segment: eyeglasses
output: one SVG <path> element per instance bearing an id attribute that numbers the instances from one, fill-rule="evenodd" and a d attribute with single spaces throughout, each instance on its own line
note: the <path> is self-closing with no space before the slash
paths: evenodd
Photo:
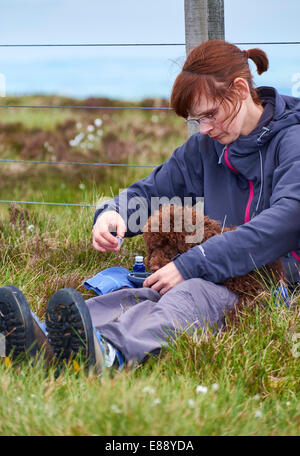
<path id="1" fill-rule="evenodd" d="M 193 117 L 186 119 L 186 122 L 190 124 L 205 125 L 213 123 L 216 121 L 216 116 L 222 103 L 223 103 L 223 99 L 222 99 L 218 106 L 210 113 L 204 116 L 197 118 L 198 117 Z"/>
<path id="2" fill-rule="evenodd" d="M 196 117 L 186 119 L 186 122 L 190 124 L 203 125 L 207 125 L 215 122 L 216 120 L 216 116 L 218 112 L 221 105 L 226 97 L 225 95 L 221 100 L 217 107 L 208 114 L 204 116 L 198 118 Z M 231 82 L 228 87 L 227 90 L 229 90 L 232 86 L 233 82 Z"/>

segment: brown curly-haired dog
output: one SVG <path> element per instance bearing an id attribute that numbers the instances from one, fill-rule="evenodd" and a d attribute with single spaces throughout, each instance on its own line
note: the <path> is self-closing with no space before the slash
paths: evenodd
<path id="1" fill-rule="evenodd" d="M 203 217 L 195 208 L 170 205 L 166 205 L 159 208 L 148 220 L 143 229 L 143 237 L 145 242 L 147 255 L 145 261 L 146 266 L 152 273 L 169 263 L 175 255 L 183 253 L 191 248 L 204 242 L 213 236 L 236 229 L 236 227 L 222 228 L 220 223 L 205 216 Z M 238 295 L 239 299 L 235 311 L 229 315 L 230 320 L 234 319 L 236 315 L 236 311 L 242 303 L 250 306 L 254 304 L 254 298 L 258 296 L 261 292 L 267 291 L 272 286 L 276 286 L 279 282 L 284 283 L 285 279 L 284 269 L 280 259 L 267 265 L 259 270 L 255 270 L 243 276 L 227 279 L 223 284 L 230 290 Z"/>

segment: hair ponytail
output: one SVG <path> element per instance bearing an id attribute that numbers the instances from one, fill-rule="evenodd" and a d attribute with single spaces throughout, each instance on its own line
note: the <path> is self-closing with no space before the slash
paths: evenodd
<path id="1" fill-rule="evenodd" d="M 265 52 L 262 50 L 258 48 L 253 48 L 246 51 L 243 51 L 246 57 L 251 59 L 255 64 L 257 68 L 257 73 L 260 75 L 268 70 L 269 66 L 269 61 L 267 56 Z"/>
<path id="2" fill-rule="evenodd" d="M 255 87 L 248 60 L 250 58 L 255 64 L 259 75 L 266 71 L 269 66 L 268 58 L 265 52 L 260 49 L 256 48 L 243 51 L 234 44 L 221 40 L 209 40 L 194 48 L 188 55 L 181 72 L 177 77 L 173 86 L 170 100 L 170 104 L 177 114 L 185 118 L 191 114 L 195 102 L 199 101 L 204 94 L 216 102 L 227 99 L 226 100 L 238 108 L 239 102 L 238 96 L 235 91 L 228 89 L 236 78 L 244 78 L 248 83 L 251 96 L 255 104 L 261 105 L 262 101 L 259 99 L 259 95 Z"/>

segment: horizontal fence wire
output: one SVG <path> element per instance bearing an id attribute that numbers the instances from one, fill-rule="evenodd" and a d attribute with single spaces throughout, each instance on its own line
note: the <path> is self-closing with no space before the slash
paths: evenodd
<path id="1" fill-rule="evenodd" d="M 90 162 L 92 163 L 84 162 L 66 162 L 52 161 L 30 160 L 22 160 L 4 159 L 0 159 L 0 163 L 13 163 L 36 164 L 59 165 L 71 165 L 94 166 L 101 166 L 106 167 L 104 166 L 115 167 L 123 167 L 154 168 L 158 166 L 159 165 L 148 165 L 128 164 L 124 164 L 116 163 L 118 164 L 110 163 L 96 163 Z"/>
<path id="2" fill-rule="evenodd" d="M 35 44 L 22 44 L 16 43 L 14 44 L 0 44 L 0 48 L 23 47 L 123 47 L 146 46 L 186 46 L 186 43 L 63 43 L 57 44 L 53 43 Z M 123 107 L 92 106 L 57 106 L 43 105 L 0 105 L 0 108 L 20 108 L 43 109 L 128 109 L 153 110 L 172 110 L 172 108 L 162 107 L 131 107 L 127 106 Z M 7 160 L 1 159 L 0 163 L 17 163 L 40 164 L 63 165 L 74 165 L 97 166 L 113 166 L 136 167 L 151 167 L 153 168 L 158 165 L 139 165 L 117 164 L 93 163 L 69 162 L 37 161 L 15 160 Z M 59 206 L 92 207 L 96 208 L 96 205 L 90 204 L 63 203 L 43 202 L 22 201 L 6 200 L 0 200 L 0 203 L 30 204 Z M 271 42 L 239 42 L 233 44 L 240 45 L 299 45 L 300 41 L 275 41 Z M 17 247 L 15 246 L 5 245 L 8 247 Z M 198 42 L 195 46 L 199 44 Z"/>
<path id="3" fill-rule="evenodd" d="M 0 242 L 0 249 L 1 247 L 12 248 L 20 248 L 22 247 L 21 243 L 20 245 L 2 244 Z M 50 250 L 61 250 L 57 247 L 54 247 L 48 246 L 47 248 Z"/>
<path id="4" fill-rule="evenodd" d="M 91 207 L 95 208 L 98 207 L 94 204 L 74 203 L 66 203 L 46 202 L 38 202 L 26 201 L 6 200 L 0 200 L 0 203 L 7 203 L 22 204 L 41 205 L 61 206 L 66 206 L 85 207 Z"/>
<path id="5" fill-rule="evenodd" d="M 232 44 L 239 45 L 299 45 L 300 43 L 300 41 L 280 41 L 276 42 L 240 42 L 234 43 Z"/>
<path id="6" fill-rule="evenodd" d="M 0 108 L 23 108 L 46 109 L 99 109 L 114 110 L 112 109 L 119 110 L 125 109 L 142 110 L 160 110 L 173 111 L 173 109 L 168 107 L 142 107 L 134 106 L 136 107 L 128 106 L 121 107 L 107 106 L 86 106 L 76 105 L 72 106 L 56 105 L 0 105 Z"/>
<path id="7" fill-rule="evenodd" d="M 24 44 L 16 43 L 14 44 L 0 44 L 0 47 L 133 47 L 138 46 L 136 47 L 143 46 L 185 46 L 185 43 L 41 43 L 37 44 L 31 43 Z"/>
<path id="8" fill-rule="evenodd" d="M 186 46 L 186 43 L 56 43 L 42 43 L 36 44 L 32 43 L 24 44 L 17 43 L 13 44 L 0 44 L 0 47 L 121 47 L 160 46 Z M 267 42 L 237 42 L 232 44 L 239 45 L 299 45 L 300 41 L 271 41 Z M 195 43 L 194 46 L 200 45 L 199 43 Z M 193 44 L 189 44 L 189 46 L 193 46 Z"/>

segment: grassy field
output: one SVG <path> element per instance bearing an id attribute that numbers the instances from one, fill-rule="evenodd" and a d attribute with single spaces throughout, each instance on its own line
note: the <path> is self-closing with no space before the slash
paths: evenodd
<path id="1" fill-rule="evenodd" d="M 112 377 L 106 372 L 102 378 L 71 365 L 57 376 L 53 367 L 46 371 L 42 358 L 18 363 L 3 358 L 0 363 L 0 435 L 112 435 L 117 436 L 270 435 L 298 435 L 300 425 L 300 356 L 300 293 L 294 292 L 291 307 L 276 306 L 269 292 L 262 297 L 255 311 L 245 311 L 240 317 L 240 322 L 215 336 L 200 333 L 195 337 L 184 334 L 156 359 Z M 0 158 L 8 159 L 137 164 L 157 165 L 165 160 L 187 137 L 184 121 L 167 112 L 126 110 L 122 111 L 104 111 L 65 109 L 40 110 L 11 108 L 0 111 Z M 87 298 L 95 295 L 83 287 L 83 281 L 106 267 L 118 265 L 132 268 L 134 254 L 146 252 L 140 236 L 125 241 L 119 253 L 98 254 L 91 247 L 92 208 L 48 206 L 1 203 L 0 207 L 1 285 L 14 284 L 22 290 L 34 311 L 43 319 L 49 298 L 59 288 L 73 286 Z M 113 195 L 136 180 L 149 174 L 150 168 L 131 168 L 9 163 L 0 163 L 0 200 L 59 202 L 95 204 L 100 197 Z M 57 97 L 25 97 L 21 99 L 6 100 L 8 104 L 76 105 L 76 100 L 68 100 Z"/>

